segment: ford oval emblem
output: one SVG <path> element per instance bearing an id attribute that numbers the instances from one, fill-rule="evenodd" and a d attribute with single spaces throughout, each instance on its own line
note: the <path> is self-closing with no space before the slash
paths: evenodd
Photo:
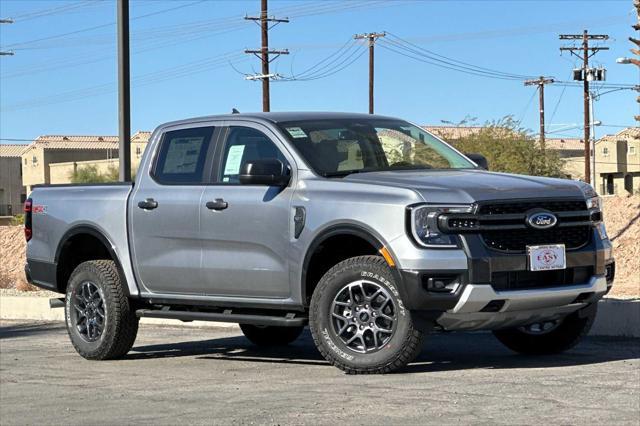
<path id="1" fill-rule="evenodd" d="M 527 218 L 527 223 L 532 227 L 538 229 L 547 229 L 552 227 L 556 225 L 558 220 L 556 216 L 549 212 L 536 212 L 528 215 Z"/>

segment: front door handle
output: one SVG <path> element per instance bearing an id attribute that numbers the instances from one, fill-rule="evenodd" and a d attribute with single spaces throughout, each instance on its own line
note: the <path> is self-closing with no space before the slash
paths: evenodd
<path id="1" fill-rule="evenodd" d="M 222 199 L 218 198 L 213 201 L 210 201 L 206 202 L 206 207 L 211 210 L 216 210 L 218 211 L 226 209 L 228 207 L 228 203 Z"/>
<path id="2" fill-rule="evenodd" d="M 138 207 L 142 209 L 149 210 L 150 210 L 154 209 L 158 207 L 158 202 L 156 201 L 152 198 L 147 198 L 146 200 L 138 202 Z"/>

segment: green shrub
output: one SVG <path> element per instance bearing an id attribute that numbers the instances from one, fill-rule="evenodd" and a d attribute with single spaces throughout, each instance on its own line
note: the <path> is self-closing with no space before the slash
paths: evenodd
<path id="1" fill-rule="evenodd" d="M 13 216 L 13 218 L 11 220 L 11 225 L 16 226 L 20 225 L 24 225 L 24 214 L 20 214 Z"/>

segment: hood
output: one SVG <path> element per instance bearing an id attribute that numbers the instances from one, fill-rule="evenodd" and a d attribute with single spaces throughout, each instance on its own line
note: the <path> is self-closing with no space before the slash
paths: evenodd
<path id="1" fill-rule="evenodd" d="M 490 172 L 476 169 L 464 169 L 466 170 L 398 171 L 372 172 L 348 175 L 343 179 L 347 181 L 374 184 L 412 189 L 421 194 L 425 201 L 432 203 L 471 203 L 477 201 L 524 198 L 549 198 L 584 197 L 581 188 L 582 183 L 570 180 Z"/>

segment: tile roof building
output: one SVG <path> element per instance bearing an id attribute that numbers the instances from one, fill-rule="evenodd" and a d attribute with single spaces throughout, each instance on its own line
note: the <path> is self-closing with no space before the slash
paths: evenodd
<path id="1" fill-rule="evenodd" d="M 118 136 L 77 136 L 55 135 L 45 135 L 39 137 L 26 147 L 21 155 L 22 163 L 23 183 L 29 193 L 33 185 L 55 183 L 69 183 L 70 175 L 78 165 L 88 165 L 94 162 L 107 160 L 110 164 L 115 162 L 117 168 L 119 141 Z M 147 132 L 138 132 L 131 137 L 131 151 L 132 165 L 137 166 L 151 133 Z M 68 164 L 68 167 L 59 167 L 60 163 Z"/>
<path id="2" fill-rule="evenodd" d="M 18 214 L 22 211 L 22 204 L 26 198 L 26 190 L 23 186 L 22 182 L 21 155 L 27 145 L 13 144 L 0 144 L 0 216 L 10 216 Z"/>

